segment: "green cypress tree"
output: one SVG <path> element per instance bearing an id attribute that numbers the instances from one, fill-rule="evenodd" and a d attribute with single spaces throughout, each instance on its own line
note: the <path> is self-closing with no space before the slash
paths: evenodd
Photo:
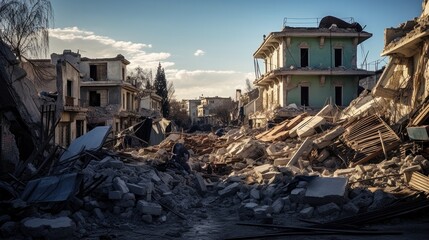
<path id="1" fill-rule="evenodd" d="M 162 100 L 161 101 L 161 109 L 163 117 L 167 118 L 169 115 L 169 103 L 168 94 L 167 81 L 164 70 L 161 65 L 161 63 L 159 63 L 154 83 L 154 87 L 157 95 L 161 96 Z"/>

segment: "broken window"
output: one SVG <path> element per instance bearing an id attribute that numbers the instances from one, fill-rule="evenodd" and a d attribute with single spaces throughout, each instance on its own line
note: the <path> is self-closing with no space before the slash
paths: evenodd
<path id="1" fill-rule="evenodd" d="M 89 94 L 89 106 L 100 106 L 101 104 L 101 98 L 99 93 L 96 92 L 98 91 L 90 91 Z"/>
<path id="2" fill-rule="evenodd" d="M 342 86 L 335 86 L 335 103 L 337 106 L 341 106 L 343 105 L 342 102 Z"/>
<path id="3" fill-rule="evenodd" d="M 301 67 L 308 67 L 309 63 L 309 53 L 308 48 L 302 48 L 300 49 L 301 59 Z"/>
<path id="4" fill-rule="evenodd" d="M 91 78 L 95 81 L 106 81 L 107 79 L 107 63 L 102 63 L 104 64 L 91 64 L 90 67 L 90 78 Z"/>
<path id="5" fill-rule="evenodd" d="M 307 86 L 301 86 L 301 105 L 304 106 L 309 106 L 309 87 Z"/>
<path id="6" fill-rule="evenodd" d="M 67 86 L 66 93 L 67 95 L 65 96 L 70 96 L 71 98 L 72 94 L 72 82 L 71 80 L 67 80 Z"/>
<path id="7" fill-rule="evenodd" d="M 335 48 L 334 51 L 334 66 L 337 67 L 344 65 L 342 63 L 342 49 L 340 48 Z"/>

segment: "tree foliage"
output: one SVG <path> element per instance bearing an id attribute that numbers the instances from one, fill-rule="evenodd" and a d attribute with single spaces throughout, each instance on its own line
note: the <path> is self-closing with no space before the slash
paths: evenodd
<path id="1" fill-rule="evenodd" d="M 161 109 L 163 117 L 169 117 L 169 110 L 170 110 L 168 90 L 167 80 L 165 74 L 164 67 L 163 69 L 160 62 L 158 67 L 154 82 L 154 89 L 156 90 L 156 94 L 160 96 L 161 96 L 162 100 L 161 101 Z"/>
<path id="2" fill-rule="evenodd" d="M 50 23 L 53 19 L 53 13 L 50 1 L 46 0 L 0 0 L 0 39 L 9 45 L 20 61 L 29 57 L 45 57 L 49 50 L 49 30 Z"/>
<path id="3" fill-rule="evenodd" d="M 133 83 L 140 89 L 153 89 L 153 82 L 152 71 L 149 69 L 143 69 L 142 67 L 138 66 L 129 74 L 128 78 L 131 83 Z"/>
<path id="4" fill-rule="evenodd" d="M 212 110 L 210 112 L 215 115 L 215 116 L 218 121 L 219 122 L 225 125 L 227 125 L 230 123 L 231 117 L 231 112 L 235 109 L 235 105 L 234 102 L 231 101 L 218 106 Z"/>
<path id="5" fill-rule="evenodd" d="M 176 100 L 172 99 L 170 102 L 170 112 L 169 116 L 171 120 L 172 120 L 180 127 L 186 129 L 190 127 L 191 121 L 190 117 L 188 115 L 186 110 L 182 108 L 181 107 L 181 103 Z"/>

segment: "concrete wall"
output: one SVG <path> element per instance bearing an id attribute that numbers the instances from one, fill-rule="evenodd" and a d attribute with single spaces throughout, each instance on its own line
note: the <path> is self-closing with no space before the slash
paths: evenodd
<path id="1" fill-rule="evenodd" d="M 320 38 L 313 38 L 303 37 L 301 38 L 295 37 L 290 39 L 290 45 L 287 49 L 285 41 L 284 43 L 285 46 L 284 50 L 285 62 L 285 67 L 289 68 L 292 66 L 296 67 L 300 67 L 300 58 L 301 60 L 300 51 L 301 47 L 307 46 L 309 50 L 309 66 L 315 68 L 326 68 L 334 66 L 334 48 L 339 48 L 343 49 L 343 67 L 349 68 L 356 67 L 356 47 L 353 43 L 353 38 L 332 38 L 332 40 L 325 38 L 321 48 L 320 42 Z"/>
<path id="2" fill-rule="evenodd" d="M 326 101 L 331 98 L 333 103 L 335 103 L 335 86 L 342 86 L 342 98 L 343 106 L 347 106 L 353 99 L 357 97 L 358 81 L 357 77 L 351 76 L 325 76 L 325 83 L 321 84 L 319 76 L 292 76 L 290 82 L 288 86 L 287 96 L 286 100 L 288 105 L 294 103 L 299 106 L 301 105 L 301 86 L 305 86 L 309 87 L 309 105 L 312 107 L 320 108 L 324 106 Z"/>
<path id="3" fill-rule="evenodd" d="M 89 80 L 90 70 L 90 65 L 95 64 L 107 63 L 107 77 L 106 81 L 123 81 L 122 74 L 122 70 L 124 67 L 126 77 L 127 72 L 125 63 L 124 65 L 121 60 L 111 60 L 107 61 L 95 60 L 86 60 L 81 62 L 79 69 L 83 74 L 84 75 L 83 79 L 84 81 L 88 81 Z"/>
<path id="4" fill-rule="evenodd" d="M 86 103 L 87 104 L 89 104 L 89 92 L 92 91 L 97 91 L 101 95 L 100 97 L 102 101 L 105 98 L 102 96 L 106 96 L 107 102 L 101 101 L 102 107 L 112 104 L 121 104 L 121 87 L 119 86 L 114 86 L 110 87 L 104 86 L 84 86 L 86 87 L 81 87 L 80 91 L 81 97 Z"/>

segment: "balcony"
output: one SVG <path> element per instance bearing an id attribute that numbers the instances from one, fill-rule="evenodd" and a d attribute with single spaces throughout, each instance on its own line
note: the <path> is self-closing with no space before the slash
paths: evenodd
<path id="1" fill-rule="evenodd" d="M 87 110 L 83 108 L 87 107 L 85 105 L 85 101 L 80 99 L 77 99 L 73 97 L 69 96 L 65 96 L 64 106 L 64 110 L 67 111 L 83 111 Z"/>

